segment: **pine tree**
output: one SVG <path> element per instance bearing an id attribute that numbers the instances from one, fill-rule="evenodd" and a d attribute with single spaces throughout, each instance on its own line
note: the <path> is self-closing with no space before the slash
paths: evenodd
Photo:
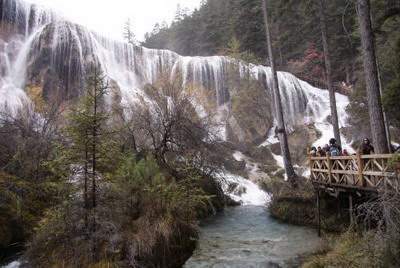
<path id="1" fill-rule="evenodd" d="M 326 18 L 325 13 L 325 7 L 324 0 L 318 0 L 318 4 L 320 20 L 320 25 L 322 36 L 322 41 L 324 53 L 325 61 L 326 77 L 329 93 L 330 104 L 331 112 L 331 118 L 334 132 L 334 136 L 338 144 L 341 145 L 341 140 L 339 127 L 339 123 L 337 111 L 335 91 L 332 80 L 332 71 L 330 54 L 328 42 Z"/>
<path id="2" fill-rule="evenodd" d="M 275 68 L 274 56 L 272 48 L 272 44 L 268 15 L 268 9 L 267 0 L 263 0 L 263 11 L 268 51 L 272 74 L 273 76 L 272 83 L 275 107 L 275 112 L 279 130 L 278 129 L 278 134 L 280 142 L 281 152 L 283 157 L 285 169 L 289 181 L 295 188 L 296 184 L 296 175 L 293 167 L 291 161 L 291 157 L 288 143 L 286 130 L 285 126 L 282 106 L 279 87 L 278 77 L 277 72 Z"/>
<path id="3" fill-rule="evenodd" d="M 360 25 L 361 39 L 363 55 L 365 78 L 369 112 L 372 138 L 376 153 L 388 153 L 389 149 L 389 144 L 387 138 L 384 121 L 378 74 L 376 53 L 375 49 L 371 18 L 370 1 L 368 0 L 357 0 L 357 12 Z"/>
<path id="4" fill-rule="evenodd" d="M 96 208 L 98 205 L 97 197 L 98 187 L 98 183 L 107 173 L 111 171 L 119 159 L 119 146 L 114 137 L 114 133 L 108 126 L 111 117 L 107 111 L 104 103 L 104 99 L 108 91 L 109 87 L 105 77 L 96 65 L 91 70 L 87 80 L 86 94 L 69 116 L 69 121 L 65 133 L 66 138 L 71 142 L 64 148 L 63 165 L 66 167 L 72 166 L 81 167 L 83 170 L 76 173 L 77 178 L 82 178 L 84 217 L 87 234 L 93 241 L 93 257 L 96 258 L 97 253 L 95 237 L 96 227 Z"/>
<path id="5" fill-rule="evenodd" d="M 124 30 L 123 34 L 124 38 L 129 44 L 136 45 L 137 43 L 135 35 L 132 30 L 131 22 L 129 18 L 124 25 Z"/>

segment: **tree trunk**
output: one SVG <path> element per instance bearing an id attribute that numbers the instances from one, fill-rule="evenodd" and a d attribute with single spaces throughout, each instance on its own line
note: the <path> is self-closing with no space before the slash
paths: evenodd
<path id="1" fill-rule="evenodd" d="M 89 207 L 88 202 L 89 204 L 88 197 L 88 174 L 89 154 L 89 150 L 88 145 L 89 139 L 88 130 L 86 130 L 85 137 L 85 156 L 84 175 L 84 198 L 85 218 L 85 226 L 87 229 L 88 225 L 88 211 Z"/>
<path id="2" fill-rule="evenodd" d="M 97 204 L 96 193 L 96 168 L 97 161 L 96 163 L 97 157 L 97 107 L 98 103 L 97 101 L 99 89 L 99 75 L 96 67 L 95 66 L 94 75 L 94 91 L 93 95 L 94 101 L 93 105 L 92 140 L 92 180 L 92 214 L 93 219 L 92 228 L 92 246 L 93 260 L 96 261 L 98 260 L 97 249 L 97 240 L 95 235 L 97 226 L 96 219 L 96 208 Z"/>
<path id="3" fill-rule="evenodd" d="M 357 0 L 357 12 L 360 25 L 361 39 L 363 54 L 364 68 L 369 111 L 372 138 L 376 153 L 388 153 L 388 142 L 386 134 L 384 120 L 380 90 L 374 43 L 370 11 L 370 4 L 369 0 Z"/>
<path id="4" fill-rule="evenodd" d="M 337 111 L 335 91 L 332 81 L 332 72 L 330 56 L 328 41 L 327 34 L 327 30 L 326 19 L 324 10 L 325 10 L 324 0 L 318 0 L 319 10 L 320 21 L 320 25 L 322 36 L 322 41 L 324 53 L 325 61 L 326 77 L 329 93 L 330 102 L 331 116 L 332 123 L 334 132 L 334 136 L 338 144 L 341 145 L 341 141 L 339 123 Z"/>
<path id="5" fill-rule="evenodd" d="M 263 9 L 265 28 L 267 40 L 268 53 L 270 61 L 271 69 L 273 77 L 272 82 L 273 91 L 275 107 L 276 118 L 278 123 L 278 135 L 280 143 L 281 151 L 283 157 L 285 170 L 289 181 L 294 187 L 296 184 L 296 175 L 293 167 L 291 162 L 291 158 L 288 144 L 287 135 L 285 126 L 282 106 L 277 72 L 276 71 L 274 58 L 272 48 L 270 28 L 269 26 L 268 17 L 267 0 L 263 0 Z"/>

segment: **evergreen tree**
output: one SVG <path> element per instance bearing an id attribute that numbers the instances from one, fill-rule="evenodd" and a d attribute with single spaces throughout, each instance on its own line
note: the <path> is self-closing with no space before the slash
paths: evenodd
<path id="1" fill-rule="evenodd" d="M 269 25 L 267 0 L 263 0 L 263 10 L 268 51 L 272 74 L 273 75 L 272 84 L 274 96 L 275 109 L 276 119 L 278 123 L 278 135 L 280 142 L 281 152 L 283 157 L 285 169 L 289 181 L 295 188 L 296 184 L 296 175 L 293 166 L 292 166 L 290 153 L 285 125 L 281 100 L 280 94 L 278 77 L 275 65 L 273 52 L 272 45 L 270 29 Z"/>
<path id="2" fill-rule="evenodd" d="M 360 25 L 361 40 L 363 53 L 364 68 L 366 85 L 368 104 L 370 119 L 372 137 L 376 153 L 388 153 L 389 149 L 389 144 L 387 138 L 384 120 L 380 90 L 375 47 L 372 27 L 370 7 L 370 0 L 358 0 L 357 3 L 358 16 Z"/>
<path id="3" fill-rule="evenodd" d="M 63 150 L 65 152 L 58 161 L 64 166 L 64 170 L 69 170 L 68 167 L 72 166 L 81 168 L 74 168 L 72 176 L 82 178 L 83 189 L 84 217 L 85 225 L 87 229 L 88 236 L 93 239 L 93 256 L 96 258 L 97 253 L 95 237 L 96 227 L 96 215 L 98 183 L 108 172 L 112 171 L 113 167 L 118 163 L 119 147 L 113 136 L 114 132 L 108 128 L 110 116 L 105 109 L 104 99 L 108 91 L 109 87 L 105 77 L 97 66 L 92 68 L 87 80 L 87 85 L 86 94 L 70 115 L 68 125 L 66 129 L 66 136 L 70 142 Z M 68 172 L 64 172 L 66 177 L 72 175 Z"/>
<path id="4" fill-rule="evenodd" d="M 332 75 L 331 60 L 328 42 L 328 37 L 326 20 L 325 11 L 325 5 L 324 0 L 318 0 L 319 13 L 320 19 L 320 25 L 322 36 L 322 41 L 324 53 L 325 61 L 326 77 L 329 93 L 331 113 L 331 118 L 334 132 L 334 136 L 338 144 L 341 145 L 341 140 L 339 127 L 339 123 L 337 111 L 335 91 L 332 80 Z"/>
<path id="5" fill-rule="evenodd" d="M 135 45 L 137 44 L 137 41 L 134 32 L 132 30 L 131 22 L 129 18 L 124 25 L 124 30 L 123 35 L 124 39 L 130 44 Z"/>

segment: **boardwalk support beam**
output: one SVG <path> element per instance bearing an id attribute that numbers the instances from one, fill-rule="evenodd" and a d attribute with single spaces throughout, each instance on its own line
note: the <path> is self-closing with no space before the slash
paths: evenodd
<path id="1" fill-rule="evenodd" d="M 317 190 L 317 201 L 316 199 L 317 203 L 317 224 L 318 232 L 318 236 L 321 237 L 321 225 L 320 208 L 320 192 L 318 188 Z"/>
<path id="2" fill-rule="evenodd" d="M 349 212 L 350 220 L 350 224 L 352 227 L 354 223 L 353 212 L 353 199 L 352 194 L 349 194 Z"/>

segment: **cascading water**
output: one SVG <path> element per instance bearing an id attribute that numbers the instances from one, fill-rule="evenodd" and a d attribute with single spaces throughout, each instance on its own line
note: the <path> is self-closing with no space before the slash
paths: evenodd
<path id="1" fill-rule="evenodd" d="M 0 63 L 2 69 L 14 69 L 18 75 L 14 77 L 6 72 L 1 72 L 1 91 L 3 104 L 7 102 L 11 107 L 22 103 L 25 98 L 23 92 L 24 86 L 28 83 L 41 84 L 43 88 L 43 95 L 48 97 L 57 91 L 66 100 L 80 95 L 84 84 L 82 78 L 90 66 L 95 62 L 99 63 L 104 72 L 117 86 L 121 93 L 122 105 L 128 105 L 135 101 L 137 95 L 144 95 L 142 89 L 145 84 L 154 82 L 162 76 L 173 77 L 180 74 L 185 84 L 192 83 L 200 88 L 211 90 L 219 107 L 229 102 L 232 89 L 229 83 L 229 77 L 243 77 L 249 73 L 252 77 L 261 81 L 267 86 L 268 96 L 272 99 L 271 85 L 272 81 L 271 69 L 267 67 L 246 64 L 227 57 L 182 57 L 172 51 L 148 49 L 106 39 L 78 25 L 66 21 L 52 13 L 33 5 L 17 0 L 1 0 L 2 7 L 1 23 L 15 32 L 19 33 L 18 38 L 21 43 L 17 46 L 13 45 L 12 53 L 17 60 L 10 60 L 9 44 L 16 42 L 14 38 L 9 38 L 8 42 L 0 46 L 0 52 L 2 56 L 6 55 L 7 60 Z M 279 77 L 284 113 L 287 125 L 291 128 L 304 124 L 304 118 L 311 118 L 324 133 L 327 114 L 329 107 L 327 92 L 313 87 L 288 73 L 280 72 Z M 347 104 L 347 100 L 344 96 L 338 95 L 339 115 L 345 115 L 344 108 Z M 26 70 L 16 71 L 22 65 Z"/>

